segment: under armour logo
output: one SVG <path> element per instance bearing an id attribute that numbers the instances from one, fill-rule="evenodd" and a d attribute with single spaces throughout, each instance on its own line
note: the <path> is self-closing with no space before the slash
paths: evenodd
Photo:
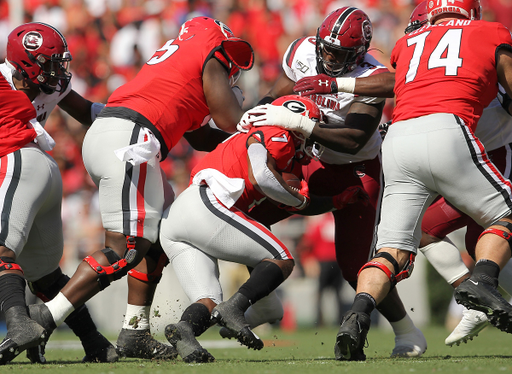
<path id="1" fill-rule="evenodd" d="M 37 105 L 37 111 L 44 109 L 44 105 L 46 104 L 41 104 L 43 105 Z"/>
<path id="2" fill-rule="evenodd" d="M 319 80 L 319 86 L 321 86 L 325 84 L 326 87 L 329 86 L 329 81 L 327 80 L 326 79 L 324 83 L 323 81 L 319 79 L 318 82 Z"/>

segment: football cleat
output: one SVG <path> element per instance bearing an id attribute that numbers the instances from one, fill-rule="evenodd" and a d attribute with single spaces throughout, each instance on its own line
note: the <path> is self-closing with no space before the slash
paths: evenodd
<path id="1" fill-rule="evenodd" d="M 117 353 L 122 357 L 162 360 L 172 360 L 176 359 L 178 352 L 175 347 L 157 341 L 151 334 L 149 329 L 143 330 L 137 330 L 125 329 L 123 328 L 120 333 L 117 340 Z"/>
<path id="2" fill-rule="evenodd" d="M 83 358 L 81 362 L 95 362 L 99 363 L 114 362 L 118 361 L 119 357 L 114 346 L 110 342 L 109 340 L 102 335 L 99 331 L 95 330 L 84 337 L 81 340 L 82 345 L 86 354 Z"/>
<path id="3" fill-rule="evenodd" d="M 29 307 L 29 314 L 30 318 L 34 320 L 42 326 L 46 331 L 46 335 L 44 343 L 40 345 L 28 348 L 27 351 L 27 358 L 33 363 L 39 363 L 43 364 L 47 361 L 44 356 L 46 343 L 55 329 L 56 325 L 51 314 L 49 310 L 45 304 L 30 304 Z"/>
<path id="4" fill-rule="evenodd" d="M 181 321 L 176 324 L 171 324 L 165 327 L 165 335 L 167 339 L 177 350 L 177 351 L 184 361 L 188 363 L 206 363 L 215 361 L 215 358 L 205 349 L 201 346 L 195 337 L 192 327 L 187 321 Z"/>
<path id="5" fill-rule="evenodd" d="M 339 361 L 345 360 L 350 361 L 366 361 L 366 356 L 363 350 L 367 334 L 369 330 L 371 321 L 369 315 L 365 313 L 349 310 L 343 317 L 336 339 L 334 350 L 335 354 L 335 359 Z"/>
<path id="6" fill-rule="evenodd" d="M 512 307 L 492 285 L 476 277 L 473 276 L 463 281 L 455 290 L 454 296 L 457 303 L 461 304 L 467 308 L 476 310 L 485 313 L 489 321 L 492 325 L 505 332 L 512 333 Z"/>
<path id="7" fill-rule="evenodd" d="M 26 308 L 22 306 L 15 306 L 6 310 L 5 313 L 7 328 L 7 333 L 5 338 L 0 344 L 0 365 L 4 365 L 11 361 L 26 349 L 36 347 L 40 345 L 44 345 L 47 339 L 47 331 L 39 324 L 26 316 Z"/>
<path id="8" fill-rule="evenodd" d="M 245 304 L 247 299 L 246 297 L 239 293 L 237 293 L 228 300 L 217 305 L 212 311 L 212 321 L 230 330 L 241 344 L 256 350 L 261 350 L 264 346 L 263 342 L 251 329 L 244 316 L 244 310 L 237 304 Z"/>
<path id="9" fill-rule="evenodd" d="M 405 334 L 395 335 L 395 346 L 390 357 L 400 357 L 402 358 L 419 357 L 426 351 L 427 347 L 427 343 L 425 338 L 422 332 L 417 328 L 415 326 L 413 330 Z"/>
<path id="10" fill-rule="evenodd" d="M 487 317 L 483 312 L 475 310 L 468 309 L 464 309 L 462 319 L 450 335 L 446 338 L 445 343 L 447 346 L 459 345 L 462 343 L 466 343 L 470 340 L 477 336 L 479 332 L 489 325 L 489 321 Z"/>

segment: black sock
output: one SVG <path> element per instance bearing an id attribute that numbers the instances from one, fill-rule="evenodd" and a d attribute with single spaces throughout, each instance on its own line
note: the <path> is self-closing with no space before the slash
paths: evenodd
<path id="1" fill-rule="evenodd" d="M 204 332 L 210 327 L 210 320 L 211 316 L 210 312 L 207 307 L 203 304 L 199 303 L 194 303 L 187 307 L 183 313 L 180 321 L 184 321 L 190 323 L 193 329 L 195 336 L 200 336 Z"/>
<path id="2" fill-rule="evenodd" d="M 355 311 L 356 312 L 363 312 L 369 315 L 374 310 L 376 306 L 376 302 L 375 300 L 370 294 L 362 292 L 357 294 L 354 299 L 353 306 L 352 304 L 351 310 Z"/>
<path id="3" fill-rule="evenodd" d="M 0 276 L 0 310 L 4 312 L 8 309 L 14 306 L 22 306 L 26 308 L 25 293 L 26 282 L 24 277 L 17 274 L 10 273 Z"/>
<path id="4" fill-rule="evenodd" d="M 81 339 L 91 333 L 97 331 L 97 328 L 90 314 L 86 305 L 82 305 L 82 306 L 72 312 L 64 321 L 68 326 L 73 331 L 75 335 Z"/>
<path id="5" fill-rule="evenodd" d="M 253 304 L 257 301 L 266 296 L 275 289 L 284 281 L 284 277 L 281 268 L 273 262 L 267 261 L 262 261 L 253 269 L 247 282 L 242 285 L 238 291 L 243 295 Z"/>
<path id="6" fill-rule="evenodd" d="M 499 265 L 494 262 L 486 259 L 482 259 L 477 262 L 473 271 L 471 278 L 480 280 L 491 285 L 496 288 L 498 284 L 498 278 L 500 271 Z"/>

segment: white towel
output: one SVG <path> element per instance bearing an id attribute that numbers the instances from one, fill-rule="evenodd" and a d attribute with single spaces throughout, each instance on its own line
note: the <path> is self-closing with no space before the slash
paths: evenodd
<path id="1" fill-rule="evenodd" d="M 135 166 L 147 162 L 156 156 L 160 151 L 160 142 L 152 132 L 145 127 L 141 127 L 141 130 L 144 135 L 147 135 L 148 140 L 143 142 L 134 144 L 118 149 L 114 151 L 116 155 L 121 161 L 125 161 L 130 163 Z"/>
<path id="2" fill-rule="evenodd" d="M 34 141 L 39 145 L 42 150 L 46 151 L 50 151 L 54 148 L 55 144 L 54 140 L 37 120 L 37 119 L 33 118 L 29 123 L 36 132 L 36 137 Z"/>
<path id="3" fill-rule="evenodd" d="M 192 183 L 199 186 L 204 180 L 220 202 L 221 201 L 228 209 L 234 205 L 243 192 L 245 187 L 245 182 L 243 178 L 230 178 L 215 169 L 207 168 L 209 169 L 203 169 L 194 176 Z"/>

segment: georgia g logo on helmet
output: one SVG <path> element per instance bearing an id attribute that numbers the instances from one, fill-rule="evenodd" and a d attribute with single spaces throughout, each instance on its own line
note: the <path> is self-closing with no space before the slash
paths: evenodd
<path id="1" fill-rule="evenodd" d="M 41 34 L 38 32 L 33 31 L 26 33 L 22 40 L 22 43 L 25 48 L 31 51 L 34 51 L 40 48 L 43 44 L 43 38 Z"/>
<path id="2" fill-rule="evenodd" d="M 284 107 L 295 113 L 300 114 L 306 113 L 307 116 L 307 108 L 305 104 L 303 102 L 295 100 L 288 100 L 281 104 Z"/>

